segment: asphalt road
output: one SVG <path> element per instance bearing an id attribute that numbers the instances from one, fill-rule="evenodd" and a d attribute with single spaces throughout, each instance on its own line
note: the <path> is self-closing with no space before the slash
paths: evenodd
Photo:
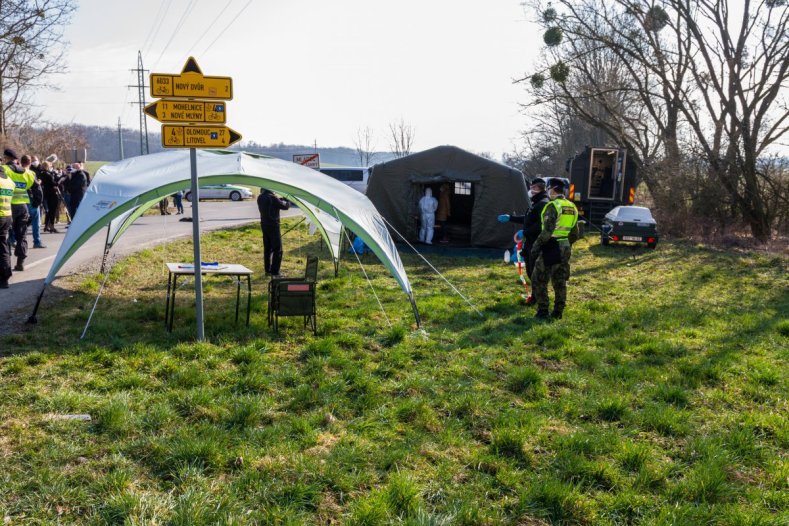
<path id="1" fill-rule="evenodd" d="M 58 225 L 61 234 L 41 233 L 42 242 L 48 247 L 43 249 L 33 249 L 32 235 L 29 228 L 28 235 L 29 248 L 24 272 L 15 272 L 9 281 L 10 289 L 0 290 L 0 319 L 15 322 L 5 324 L 6 330 L 0 323 L 0 333 L 14 332 L 20 322 L 24 322 L 30 313 L 65 235 L 65 225 Z M 179 222 L 182 217 L 191 217 L 191 205 L 185 201 L 185 215 L 147 215 L 139 218 L 120 238 L 110 253 L 110 257 L 124 256 L 149 247 L 192 235 L 192 222 Z M 241 202 L 219 201 L 200 201 L 201 233 L 260 221 L 259 214 L 254 199 Z M 106 235 L 106 229 L 102 229 L 80 248 L 59 271 L 58 276 L 87 271 L 97 272 L 100 267 Z M 295 208 L 282 213 L 283 217 L 302 214 Z M 12 255 L 12 267 L 17 260 Z"/>

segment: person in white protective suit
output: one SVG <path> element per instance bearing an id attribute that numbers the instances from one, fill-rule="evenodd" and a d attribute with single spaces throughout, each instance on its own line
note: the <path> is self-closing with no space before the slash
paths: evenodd
<path id="1" fill-rule="evenodd" d="M 428 244 L 432 244 L 432 239 L 434 234 L 435 218 L 435 213 L 438 206 L 438 202 L 436 198 L 432 197 L 432 190 L 428 187 L 425 191 L 425 195 L 419 200 L 419 207 L 421 218 L 421 224 L 419 234 L 419 240 L 424 243 Z"/>

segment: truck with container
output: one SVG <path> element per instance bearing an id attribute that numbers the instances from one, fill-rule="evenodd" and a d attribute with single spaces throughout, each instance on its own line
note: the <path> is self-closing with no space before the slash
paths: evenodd
<path id="1" fill-rule="evenodd" d="M 609 147 L 586 147 L 583 151 L 568 161 L 566 167 L 570 183 L 567 197 L 575 203 L 579 210 L 579 215 L 588 223 L 599 229 L 604 221 L 607 213 L 617 206 L 634 204 L 637 181 L 637 167 L 625 148 Z"/>

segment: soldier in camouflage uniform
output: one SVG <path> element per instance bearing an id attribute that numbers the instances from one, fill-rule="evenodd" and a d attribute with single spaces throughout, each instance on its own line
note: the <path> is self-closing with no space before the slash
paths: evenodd
<path id="1" fill-rule="evenodd" d="M 549 191 L 550 203 L 544 207 L 542 215 L 542 231 L 532 246 L 531 256 L 535 262 L 532 277 L 532 286 L 538 309 L 535 317 L 539 319 L 549 319 L 549 305 L 548 288 L 549 281 L 553 283 L 555 298 L 553 311 L 550 316 L 555 319 L 561 319 L 566 303 L 567 290 L 566 285 L 570 275 L 571 244 L 577 240 L 579 235 L 577 226 L 578 212 L 574 204 L 565 198 L 563 193 L 564 183 L 556 178 L 551 184 Z"/>

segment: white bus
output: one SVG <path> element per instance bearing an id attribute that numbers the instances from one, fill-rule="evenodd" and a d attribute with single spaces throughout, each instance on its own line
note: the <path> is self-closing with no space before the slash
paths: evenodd
<path id="1" fill-rule="evenodd" d="M 367 187 L 369 175 L 369 168 L 365 167 L 321 167 L 319 171 L 349 186 L 362 193 L 365 193 Z"/>

